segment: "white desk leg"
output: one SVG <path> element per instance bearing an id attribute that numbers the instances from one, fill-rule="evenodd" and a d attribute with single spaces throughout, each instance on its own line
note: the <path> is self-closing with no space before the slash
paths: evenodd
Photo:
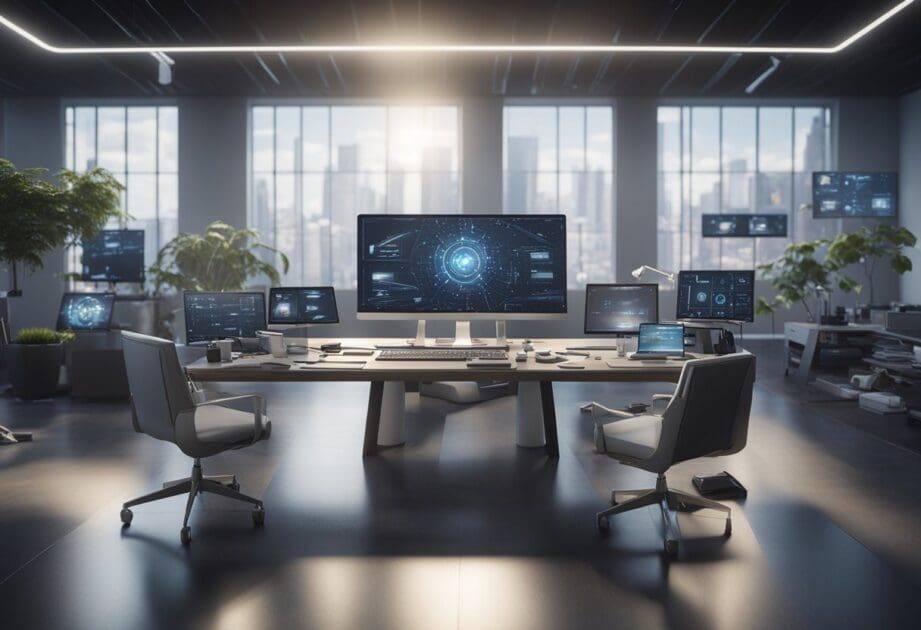
<path id="1" fill-rule="evenodd" d="M 379 446 L 393 446 L 405 444 L 405 383 L 401 381 L 385 381 L 383 389 L 380 422 L 377 441 Z"/>
<path id="2" fill-rule="evenodd" d="M 519 447 L 540 447 L 545 445 L 545 441 L 542 406 L 540 388 L 540 383 L 536 381 L 523 381 L 518 383 L 518 393 L 516 399 L 516 442 Z"/>

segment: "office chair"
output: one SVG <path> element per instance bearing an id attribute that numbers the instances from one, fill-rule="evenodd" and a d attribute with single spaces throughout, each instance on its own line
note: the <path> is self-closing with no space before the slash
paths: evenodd
<path id="1" fill-rule="evenodd" d="M 132 419 L 135 430 L 155 438 L 176 444 L 180 450 L 194 460 L 191 477 L 164 484 L 162 489 L 124 503 L 121 512 L 121 521 L 128 527 L 134 517 L 130 507 L 174 496 L 189 494 L 179 540 L 186 546 L 191 540 L 191 530 L 188 523 L 195 496 L 203 491 L 250 503 L 254 506 L 252 516 L 255 526 L 264 524 L 265 511 L 262 501 L 239 492 L 239 485 L 233 475 L 205 476 L 202 472 L 201 459 L 232 449 L 243 448 L 270 436 L 271 424 L 265 416 L 263 398 L 255 395 L 224 395 L 211 392 L 192 391 L 180 365 L 174 343 L 159 338 L 122 331 L 124 357 L 131 397 Z M 248 412 L 232 408 L 249 405 Z"/>
<path id="2" fill-rule="evenodd" d="M 695 458 L 728 455 L 740 451 L 746 443 L 755 372 L 755 356 L 748 353 L 737 354 L 688 361 L 684 366 L 674 394 L 666 397 L 657 396 L 652 404 L 668 399 L 667 405 L 661 413 L 637 415 L 610 409 L 605 410 L 621 418 L 605 425 L 596 425 L 594 435 L 596 451 L 605 454 L 621 463 L 658 474 L 655 488 L 621 492 L 633 497 L 621 503 L 616 502 L 618 491 L 611 491 L 611 507 L 597 513 L 597 526 L 603 533 L 609 529 L 608 517 L 645 506 L 660 505 L 666 532 L 665 549 L 669 555 L 677 554 L 680 532 L 673 511 L 688 507 L 713 509 L 726 513 L 725 536 L 731 535 L 731 509 L 721 503 L 668 489 L 665 473 L 674 464 Z"/>

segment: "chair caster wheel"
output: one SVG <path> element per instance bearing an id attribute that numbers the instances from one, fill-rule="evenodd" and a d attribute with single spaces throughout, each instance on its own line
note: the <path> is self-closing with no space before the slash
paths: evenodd
<path id="1" fill-rule="evenodd" d="M 131 524 L 133 517 L 133 512 L 127 508 L 123 508 L 120 513 L 121 522 L 126 526 L 128 526 Z"/>
<path id="2" fill-rule="evenodd" d="M 252 514 L 253 524 L 258 527 L 264 526 L 265 516 L 265 508 L 261 506 L 257 506 L 253 508 Z"/>
<path id="3" fill-rule="evenodd" d="M 727 519 L 725 527 L 724 534 L 726 536 L 730 536 L 732 533 L 732 524 L 731 520 Z"/>
<path id="4" fill-rule="evenodd" d="M 191 534 L 191 528 L 188 526 L 181 528 L 180 537 L 181 543 L 184 545 L 189 545 L 192 539 Z"/>
<path id="5" fill-rule="evenodd" d="M 678 551 L 678 540 L 665 540 L 664 548 L 666 553 L 669 557 L 673 558 L 677 555 Z"/>
<path id="6" fill-rule="evenodd" d="M 239 492 L 241 487 L 239 483 L 235 481 L 228 485 L 229 489 L 230 489 L 236 492 Z"/>

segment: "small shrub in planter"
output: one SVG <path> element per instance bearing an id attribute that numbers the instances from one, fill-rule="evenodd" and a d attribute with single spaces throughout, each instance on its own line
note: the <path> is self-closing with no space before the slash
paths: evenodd
<path id="1" fill-rule="evenodd" d="M 13 342 L 6 347 L 11 385 L 15 396 L 21 399 L 30 400 L 49 398 L 55 395 L 58 386 L 60 371 L 64 354 L 64 344 L 74 339 L 74 334 L 70 332 L 59 332 L 45 328 L 24 328 L 14 337 Z"/>

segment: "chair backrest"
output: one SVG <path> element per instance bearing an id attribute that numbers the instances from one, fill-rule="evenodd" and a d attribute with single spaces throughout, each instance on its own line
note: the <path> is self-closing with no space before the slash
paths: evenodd
<path id="1" fill-rule="evenodd" d="M 698 457 L 732 454 L 742 449 L 746 444 L 755 372 L 755 356 L 749 353 L 741 353 L 726 356 L 692 360 L 685 364 L 674 396 L 664 414 L 662 434 L 658 455 L 664 456 L 669 465 Z"/>
<path id="2" fill-rule="evenodd" d="M 123 331 L 122 338 L 126 369 L 137 430 L 162 440 L 175 442 L 174 424 L 180 412 L 194 408 L 187 381 L 180 365 L 174 343 L 159 338 Z"/>

